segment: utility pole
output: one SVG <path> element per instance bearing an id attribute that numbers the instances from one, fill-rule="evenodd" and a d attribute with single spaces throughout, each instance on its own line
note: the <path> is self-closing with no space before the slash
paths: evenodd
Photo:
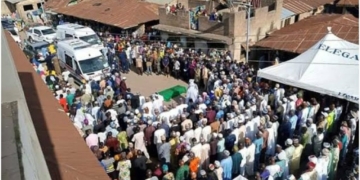
<path id="1" fill-rule="evenodd" d="M 251 4 L 251 0 L 247 0 L 247 3 L 233 2 L 235 3 L 246 8 L 247 16 L 247 21 L 246 25 L 247 23 L 246 39 L 246 56 L 245 63 L 248 63 L 249 61 L 249 44 L 250 28 L 250 22 L 251 10 L 252 6 Z"/>
<path id="2" fill-rule="evenodd" d="M 249 61 L 249 38 L 250 34 L 249 36 L 250 30 L 250 22 L 251 8 L 252 6 L 250 0 L 248 0 L 246 5 L 247 13 L 247 26 L 246 41 L 246 63 L 250 62 Z"/>

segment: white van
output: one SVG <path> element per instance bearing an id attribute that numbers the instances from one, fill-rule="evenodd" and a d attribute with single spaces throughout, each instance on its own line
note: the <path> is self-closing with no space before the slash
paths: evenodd
<path id="1" fill-rule="evenodd" d="M 57 29 L 56 34 L 57 32 L 57 39 L 64 40 L 62 39 L 67 39 L 71 38 L 78 39 L 82 40 L 88 43 L 93 47 L 99 50 L 105 55 L 103 50 L 104 46 L 101 40 L 95 32 L 90 28 L 82 25 L 70 23 L 65 23 L 67 24 L 58 25 L 56 29 Z"/>
<path id="2" fill-rule="evenodd" d="M 69 40 L 59 41 L 57 44 L 57 55 L 60 60 L 60 65 L 70 71 L 71 75 L 74 76 L 77 81 L 80 81 L 84 79 L 84 75 L 94 80 L 99 81 L 103 75 L 110 73 L 110 68 L 107 61 L 102 53 L 94 48 L 88 43 L 78 39 L 71 39 Z"/>

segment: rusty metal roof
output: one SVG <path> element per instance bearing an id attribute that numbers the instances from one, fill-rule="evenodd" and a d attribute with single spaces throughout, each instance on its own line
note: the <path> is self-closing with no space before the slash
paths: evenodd
<path id="1" fill-rule="evenodd" d="M 46 7 L 44 8 L 51 9 L 56 9 L 66 7 L 70 1 L 71 0 L 47 0 L 49 1 L 45 2 L 44 6 Z"/>
<path id="2" fill-rule="evenodd" d="M 158 7 L 159 5 L 151 3 L 146 2 L 142 2 L 138 0 L 105 0 L 101 1 L 95 0 L 89 0 L 76 5 L 66 7 L 55 10 L 58 13 L 76 17 L 82 19 L 91 20 L 105 24 L 118 27 L 125 29 L 137 26 L 140 24 L 160 19 L 158 18 Z"/>
<path id="3" fill-rule="evenodd" d="M 152 26 L 153 29 L 156 29 L 162 31 L 169 32 L 175 34 L 182 34 L 187 36 L 200 38 L 205 39 L 212 41 L 217 41 L 228 44 L 232 44 L 233 43 L 233 39 L 226 36 L 219 35 L 210 33 L 203 33 L 198 31 L 181 28 L 178 27 L 161 24 L 156 25 Z"/>
<path id="4" fill-rule="evenodd" d="M 268 37 L 256 43 L 255 46 L 274 49 L 291 52 L 298 53 L 302 53 L 308 49 L 322 38 L 323 38 L 327 32 L 328 34 L 327 27 L 332 27 L 332 33 L 345 40 L 358 44 L 359 42 L 358 23 L 358 19 L 349 14 L 350 15 L 330 14 L 322 14 L 313 16 L 286 27 L 274 32 Z"/>
<path id="5" fill-rule="evenodd" d="M 24 54 L 8 33 L 6 33 L 6 37 L 9 44 L 14 61 L 24 92 L 29 110 L 47 165 L 52 180 L 102 180 L 109 179 L 107 175 L 96 158 L 92 153 L 71 122 L 66 114 L 62 110 L 62 108 L 54 97 L 52 93 L 47 87 L 44 82 L 36 72 Z"/>
<path id="6" fill-rule="evenodd" d="M 359 4 L 359 0 L 339 0 L 336 4 L 336 5 L 345 6 L 358 6 Z"/>
<path id="7" fill-rule="evenodd" d="M 328 4 L 332 4 L 333 2 L 333 0 L 284 0 L 283 3 L 283 8 L 285 8 L 295 13 L 295 14 L 299 14 L 313 10 L 323 5 Z"/>

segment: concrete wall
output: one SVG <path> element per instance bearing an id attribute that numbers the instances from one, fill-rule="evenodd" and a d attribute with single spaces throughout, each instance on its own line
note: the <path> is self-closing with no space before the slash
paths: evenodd
<path id="1" fill-rule="evenodd" d="M 172 26 L 189 29 L 189 12 L 184 10 L 182 11 L 178 11 L 176 15 L 168 14 L 166 14 L 166 11 L 164 7 L 160 7 L 159 10 L 159 23 L 162 24 Z"/>
<path id="2" fill-rule="evenodd" d="M 281 21 L 280 16 L 281 18 L 282 0 L 277 0 L 276 9 L 273 11 L 268 12 L 268 8 L 267 6 L 265 7 L 259 8 L 255 10 L 255 15 L 250 20 L 250 38 L 252 42 L 256 42 L 262 39 L 266 36 L 266 33 L 275 29 L 280 29 Z M 247 22 L 246 15 L 246 11 L 240 11 L 235 13 L 235 22 L 234 20 L 235 28 L 234 35 L 237 40 L 245 42 L 246 40 Z"/>
<path id="3" fill-rule="evenodd" d="M 234 37 L 234 14 L 232 13 L 223 13 L 223 20 L 222 22 L 214 21 L 209 21 L 208 17 L 199 17 L 199 31 L 206 33 L 211 33 L 224 36 L 233 37 Z"/>
<path id="4" fill-rule="evenodd" d="M 10 14 L 16 10 L 15 6 L 12 4 L 4 0 L 1 0 L 1 15 L 4 14 Z"/>
<path id="5" fill-rule="evenodd" d="M 19 130 L 20 142 L 18 142 L 18 148 L 21 148 L 21 165 L 23 170 L 23 174 L 26 180 L 51 180 L 49 173 L 41 147 L 29 112 L 24 94 L 17 71 L 16 71 L 12 56 L 3 30 L 1 30 L 2 52 L 1 56 L 2 60 L 2 75 L 8 77 L 7 81 L 1 81 L 2 89 L 2 103 L 7 102 L 12 102 L 17 101 L 18 105 L 18 118 Z"/>

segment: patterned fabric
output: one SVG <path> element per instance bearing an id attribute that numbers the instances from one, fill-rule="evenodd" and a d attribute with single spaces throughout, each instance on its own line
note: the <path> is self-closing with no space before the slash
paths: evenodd
<path id="1" fill-rule="evenodd" d="M 122 180 L 131 180 L 130 173 L 131 164 L 130 161 L 120 161 L 119 160 L 117 169 L 119 172 L 119 179 Z"/>
<path id="2" fill-rule="evenodd" d="M 174 174 L 170 172 L 168 173 L 165 175 L 164 175 L 162 180 L 175 180 L 174 175 Z"/>

